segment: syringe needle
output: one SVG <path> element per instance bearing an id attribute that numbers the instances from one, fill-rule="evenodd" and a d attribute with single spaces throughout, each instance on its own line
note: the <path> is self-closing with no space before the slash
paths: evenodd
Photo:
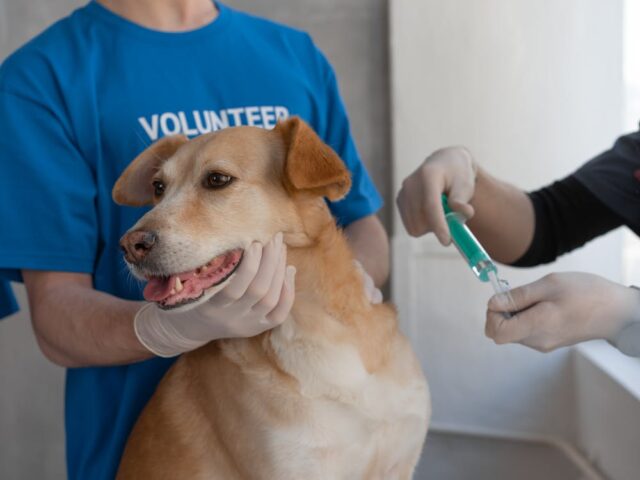
<path id="1" fill-rule="evenodd" d="M 497 271 L 493 270 L 488 272 L 488 276 L 494 290 L 497 295 L 501 295 L 506 297 L 508 301 L 511 310 L 503 313 L 504 318 L 512 318 L 515 313 L 517 309 L 515 302 L 511 294 L 511 290 L 509 284 L 506 280 L 498 278 Z"/>

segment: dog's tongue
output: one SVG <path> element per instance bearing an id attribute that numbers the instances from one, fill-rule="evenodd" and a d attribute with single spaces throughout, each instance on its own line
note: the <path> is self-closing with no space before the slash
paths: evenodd
<path id="1" fill-rule="evenodd" d="M 186 272 L 176 274 L 166 277 L 150 277 L 143 291 L 144 299 L 150 302 L 161 302 L 170 300 L 175 301 L 196 297 L 205 289 L 217 283 L 229 273 L 240 260 L 242 255 L 242 249 L 236 249 L 220 255 L 216 257 L 202 267 Z M 180 292 L 175 291 L 177 278 L 182 282 L 183 286 Z"/>
<path id="2" fill-rule="evenodd" d="M 144 289 L 143 294 L 146 301 L 153 302 L 158 302 L 163 300 L 169 296 L 175 284 L 175 277 L 151 277 Z"/>

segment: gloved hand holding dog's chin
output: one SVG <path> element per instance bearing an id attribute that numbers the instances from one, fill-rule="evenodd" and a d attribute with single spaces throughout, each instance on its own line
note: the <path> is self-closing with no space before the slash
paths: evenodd
<path id="1" fill-rule="evenodd" d="M 506 320 L 502 313 L 508 311 L 509 303 L 502 295 L 496 295 L 489 300 L 485 334 L 499 344 L 510 343 L 520 343 L 542 352 L 547 352 L 557 348 L 595 339 L 604 339 L 615 342 L 620 332 L 635 322 L 640 322 L 640 291 L 607 280 L 599 276 L 585 273 L 562 273 L 549 275 L 535 282 L 512 290 L 511 293 L 518 311 L 512 318 Z"/>
<path id="2" fill-rule="evenodd" d="M 137 314 L 134 321 L 134 328 L 139 341 L 149 350 L 160 357 L 171 357 L 197 348 L 215 339 L 226 338 L 255 336 L 282 323 L 287 317 L 293 305 L 295 288 L 295 268 L 286 264 L 286 247 L 283 243 L 282 234 L 278 233 L 265 247 L 258 243 L 253 243 L 244 253 L 242 262 L 226 286 L 204 303 L 190 310 L 183 312 L 164 311 L 152 303 L 145 305 Z"/>

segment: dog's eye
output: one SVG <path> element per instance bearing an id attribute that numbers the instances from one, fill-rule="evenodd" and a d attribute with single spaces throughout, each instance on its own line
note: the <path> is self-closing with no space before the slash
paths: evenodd
<path id="1" fill-rule="evenodd" d="M 158 180 L 156 180 L 152 182 L 152 186 L 154 187 L 154 195 L 157 197 L 161 196 L 164 193 L 165 189 L 165 185 L 162 181 Z"/>
<path id="2" fill-rule="evenodd" d="M 232 177 L 228 175 L 217 172 L 210 172 L 205 179 L 204 186 L 210 189 L 218 189 L 223 188 L 229 185 L 232 181 Z"/>

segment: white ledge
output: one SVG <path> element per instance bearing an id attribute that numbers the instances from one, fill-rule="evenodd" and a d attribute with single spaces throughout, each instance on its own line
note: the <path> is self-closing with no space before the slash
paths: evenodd
<path id="1" fill-rule="evenodd" d="M 604 341 L 595 341 L 581 344 L 576 347 L 577 353 L 587 359 L 598 368 L 605 373 L 628 392 L 640 401 L 640 359 L 627 356 L 623 354 L 615 348 Z"/>

